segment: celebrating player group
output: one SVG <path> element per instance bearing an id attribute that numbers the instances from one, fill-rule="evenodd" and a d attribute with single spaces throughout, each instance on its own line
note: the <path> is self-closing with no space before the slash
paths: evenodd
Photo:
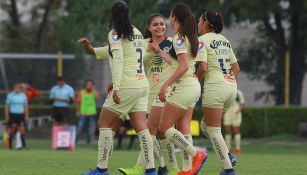
<path id="1" fill-rule="evenodd" d="M 113 138 L 115 133 L 124 121 L 129 119 L 138 136 L 141 148 L 136 165 L 132 168 L 118 168 L 119 172 L 126 175 L 195 175 L 199 173 L 208 156 L 207 151 L 195 151 L 190 131 L 190 124 L 194 107 L 197 101 L 202 97 L 203 118 L 201 122 L 201 128 L 203 132 L 212 143 L 215 152 L 223 168 L 221 175 L 237 175 L 233 168 L 235 160 L 228 150 L 221 132 L 221 125 L 223 113 L 235 100 L 237 92 L 237 85 L 236 80 L 240 69 L 230 43 L 225 37 L 220 34 L 223 28 L 223 17 L 220 12 L 204 11 L 199 18 L 198 28 L 195 19 L 188 5 L 181 3 L 175 4 L 171 10 L 169 20 L 175 34 L 172 38 L 166 35 L 166 25 L 162 15 L 155 13 L 148 17 L 144 35 L 130 22 L 128 5 L 121 0 L 112 5 L 107 46 L 93 48 L 87 38 L 79 39 L 86 52 L 92 55 L 96 55 L 97 59 L 109 59 L 112 75 L 112 83 L 109 87 L 109 94 L 102 108 L 98 122 L 99 132 L 97 168 L 82 175 L 109 175 L 108 168 L 108 162 L 113 150 Z M 182 155 L 182 167 L 178 168 L 174 149 L 174 145 L 181 149 Z M 204 79 L 204 91 L 202 95 L 200 82 Z M 157 172 L 154 163 L 155 158 L 159 164 Z"/>

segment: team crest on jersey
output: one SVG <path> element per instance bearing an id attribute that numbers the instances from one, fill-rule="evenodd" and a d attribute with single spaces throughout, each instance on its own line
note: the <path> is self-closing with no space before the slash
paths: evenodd
<path id="1" fill-rule="evenodd" d="M 178 39 L 177 37 L 176 44 L 178 46 L 183 46 L 184 44 L 184 38 L 179 37 Z"/>
<path id="2" fill-rule="evenodd" d="M 164 52 L 169 53 L 170 49 L 170 47 L 164 47 L 163 50 Z"/>
<path id="3" fill-rule="evenodd" d="M 113 34 L 112 36 L 112 40 L 115 41 L 119 40 L 119 36 L 117 34 Z"/>
<path id="4" fill-rule="evenodd" d="M 198 50 L 204 49 L 203 48 L 204 46 L 204 42 L 200 41 L 198 46 Z"/>

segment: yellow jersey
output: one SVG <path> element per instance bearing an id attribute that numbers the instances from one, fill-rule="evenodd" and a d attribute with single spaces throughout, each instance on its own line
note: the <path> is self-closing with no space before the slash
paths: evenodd
<path id="1" fill-rule="evenodd" d="M 110 61 L 112 75 L 113 89 L 116 90 L 120 88 L 139 88 L 148 87 L 148 82 L 145 74 L 143 60 L 145 51 L 144 44 L 143 36 L 139 30 L 134 27 L 133 29 L 134 35 L 133 33 L 132 41 L 126 39 L 122 39 L 122 37 L 117 35 L 117 34 L 113 29 L 109 33 L 108 38 L 110 50 L 112 54 Z"/>
<path id="2" fill-rule="evenodd" d="M 170 55 L 176 59 L 177 59 L 177 55 L 182 54 L 187 54 L 188 60 L 188 70 L 180 79 L 176 81 L 176 84 L 181 85 L 193 85 L 199 83 L 197 78 L 195 75 L 195 66 L 197 59 L 194 58 L 191 53 L 189 40 L 185 37 L 180 36 L 177 34 L 176 34 L 173 39 L 173 47 L 170 51 Z"/>
<path id="3" fill-rule="evenodd" d="M 171 64 L 168 63 L 162 58 L 159 55 L 149 51 L 148 47 L 150 40 L 149 38 L 144 40 L 145 46 L 146 51 L 147 51 L 144 59 L 144 63 L 146 72 L 146 75 L 148 79 L 150 89 L 150 93 L 157 93 L 159 92 L 161 87 L 166 80 L 173 74 L 174 70 Z M 168 53 L 172 47 L 172 38 L 165 36 L 165 38 L 159 45 L 160 49 Z"/>
<path id="4" fill-rule="evenodd" d="M 233 64 L 237 62 L 237 60 L 235 56 L 230 43 L 223 35 L 214 33 L 208 33 L 201 36 L 199 40 L 204 41 L 204 42 L 207 54 L 207 60 L 208 68 L 207 72 L 205 76 L 205 85 L 214 84 L 227 84 L 236 86 L 237 85 L 236 80 L 233 74 L 232 65 Z"/>

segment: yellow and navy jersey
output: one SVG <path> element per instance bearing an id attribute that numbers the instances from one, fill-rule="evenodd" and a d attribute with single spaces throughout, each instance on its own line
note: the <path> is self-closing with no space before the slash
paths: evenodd
<path id="1" fill-rule="evenodd" d="M 112 59 L 110 59 L 111 63 L 110 62 L 111 67 L 113 87 L 114 89 L 123 88 L 137 88 L 148 87 L 148 82 L 145 74 L 143 60 L 145 51 L 143 35 L 141 33 L 138 29 L 134 27 L 133 30 L 134 33 L 131 41 L 127 39 L 122 39 L 122 37 L 117 35 L 117 34 L 113 29 L 109 33 L 108 38 L 110 50 L 112 54 Z"/>
<path id="2" fill-rule="evenodd" d="M 195 66 L 197 59 L 195 59 L 192 55 L 190 47 L 190 43 L 188 39 L 186 37 L 176 34 L 173 39 L 173 46 L 169 53 L 173 58 L 177 59 L 177 55 L 182 54 L 187 54 L 188 60 L 188 70 L 180 79 L 176 81 L 177 84 L 184 85 L 193 85 L 196 83 L 198 83 L 197 77 L 195 75 Z M 174 65 L 178 66 L 178 63 Z"/>
<path id="3" fill-rule="evenodd" d="M 236 80 L 234 76 L 232 68 L 232 64 L 236 63 L 238 61 L 237 60 L 234 54 L 230 43 L 223 35 L 214 33 L 208 33 L 201 36 L 199 40 L 204 41 L 204 42 L 207 54 L 207 62 L 208 68 L 207 72 L 205 76 L 205 85 L 210 84 L 216 83 L 221 84 L 228 84 L 237 86 L 236 85 Z"/>
<path id="4" fill-rule="evenodd" d="M 147 47 L 151 39 L 150 40 L 149 38 L 144 40 L 147 53 L 144 59 L 144 63 L 146 72 L 146 75 L 148 79 L 150 89 L 150 93 L 158 93 L 161 87 L 166 80 L 173 74 L 174 70 L 171 64 L 168 63 L 162 58 L 159 55 L 149 51 Z M 160 49 L 168 53 L 172 47 L 172 38 L 165 36 L 165 38 L 159 45 Z"/>

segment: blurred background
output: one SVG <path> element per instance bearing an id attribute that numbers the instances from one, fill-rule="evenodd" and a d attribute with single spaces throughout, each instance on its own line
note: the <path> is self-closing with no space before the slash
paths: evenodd
<path id="1" fill-rule="evenodd" d="M 86 55 L 77 40 L 81 37 L 87 37 L 95 48 L 107 45 L 108 22 L 110 9 L 115 0 L 0 0 L 0 136 L 4 140 L 0 144 L 1 161 L 0 174 L 29 174 L 34 175 L 51 174 L 78 174 L 94 164 L 97 149 L 96 144 L 86 145 L 84 141 L 86 135 L 83 127 L 83 134 L 75 154 L 61 152 L 56 154 L 50 151 L 52 106 L 48 97 L 52 86 L 56 85 L 57 76 L 62 76 L 67 84 L 71 85 L 76 92 L 83 88 L 85 80 L 92 78 L 101 97 L 97 103 L 98 112 L 105 99 L 107 86 L 111 81 L 111 74 L 108 61 L 98 60 L 91 56 Z M 307 174 L 306 165 L 307 120 L 307 0 L 169 0 L 125 0 L 130 7 L 132 23 L 139 29 L 144 31 L 144 26 L 149 15 L 156 12 L 163 14 L 167 24 L 168 35 L 173 36 L 168 19 L 171 8 L 176 2 L 184 2 L 190 6 L 197 20 L 204 9 L 219 11 L 224 15 L 225 25 L 222 34 L 230 41 L 237 57 L 241 70 L 238 79 L 238 87 L 243 93 L 245 97 L 245 107 L 242 112 L 243 119 L 241 128 L 242 140 L 242 155 L 238 157 L 239 163 L 238 170 L 239 174 L 297 174 Z M 16 83 L 24 83 L 28 89 L 35 97 L 29 101 L 30 121 L 27 127 L 27 135 L 30 151 L 22 153 L 5 150 L 5 139 L 6 127 L 4 123 L 4 107 L 6 96 L 13 88 Z M 111 172 L 115 174 L 120 162 L 121 166 L 133 166 L 134 161 L 137 157 L 139 145 L 134 143 L 135 133 L 122 126 L 116 136 L 119 141 L 115 143 L 117 149 L 121 149 L 121 140 L 126 135 L 131 135 L 130 142 L 126 138 L 123 142 L 124 147 L 135 151 L 115 151 L 115 161 L 111 161 Z M 213 155 L 211 143 L 202 136 L 198 125 L 195 125 L 194 145 L 206 146 L 207 150 Z M 218 161 L 212 155 L 206 167 L 206 173 L 217 174 Z M 69 124 L 76 125 L 78 119 L 76 115 L 76 102 L 69 107 Z M 202 112 L 199 104 L 194 111 L 193 119 L 198 122 L 202 117 Z"/>
<path id="2" fill-rule="evenodd" d="M 222 33 L 229 39 L 234 49 L 241 68 L 238 83 L 239 89 L 245 94 L 246 105 L 251 111 L 246 110 L 247 115 L 254 115 L 253 110 L 260 110 L 262 120 L 268 123 L 265 127 L 270 128 L 268 120 L 271 116 L 269 110 L 275 110 L 274 106 L 279 106 L 276 110 L 282 115 L 286 115 L 283 110 L 290 111 L 291 116 L 297 117 L 291 132 L 296 132 L 299 123 L 307 121 L 307 113 L 300 117 L 292 113 L 302 106 L 307 106 L 307 83 L 306 70 L 307 24 L 306 1 L 284 0 L 256 1 L 234 0 L 191 0 L 187 1 L 161 0 L 127 0 L 131 10 L 131 18 L 134 25 L 143 30 L 147 18 L 151 13 L 158 12 L 164 15 L 167 21 L 172 5 L 177 2 L 186 2 L 191 8 L 197 20 L 204 9 L 220 11 L 224 14 L 225 28 Z M 85 54 L 81 46 L 76 41 L 83 36 L 88 37 L 94 47 L 105 46 L 107 39 L 109 10 L 114 1 L 108 0 L 0 0 L 0 72 L 1 76 L 0 85 L 0 105 L 4 104 L 6 95 L 13 87 L 15 83 L 24 82 L 39 90 L 43 94 L 30 101 L 30 112 L 33 117 L 37 115 L 34 109 L 47 109 L 50 104 L 47 98 L 51 87 L 56 84 L 56 75 L 62 75 L 68 84 L 72 86 L 76 91 L 81 89 L 86 79 L 93 79 L 96 83 L 96 87 L 102 97 L 97 106 L 102 104 L 106 96 L 106 86 L 112 81 L 108 61 L 95 60 L 95 58 Z M 168 23 L 168 34 L 172 36 L 171 28 Z M 250 123 L 251 118 L 245 117 L 246 122 Z M 286 106 L 299 106 L 288 108 Z M 276 120 L 280 119 L 278 113 Z M 298 110 L 306 110 L 304 107 Z M 37 113 L 49 113 L 45 111 Z M 289 122 L 285 119 L 285 125 Z"/>

